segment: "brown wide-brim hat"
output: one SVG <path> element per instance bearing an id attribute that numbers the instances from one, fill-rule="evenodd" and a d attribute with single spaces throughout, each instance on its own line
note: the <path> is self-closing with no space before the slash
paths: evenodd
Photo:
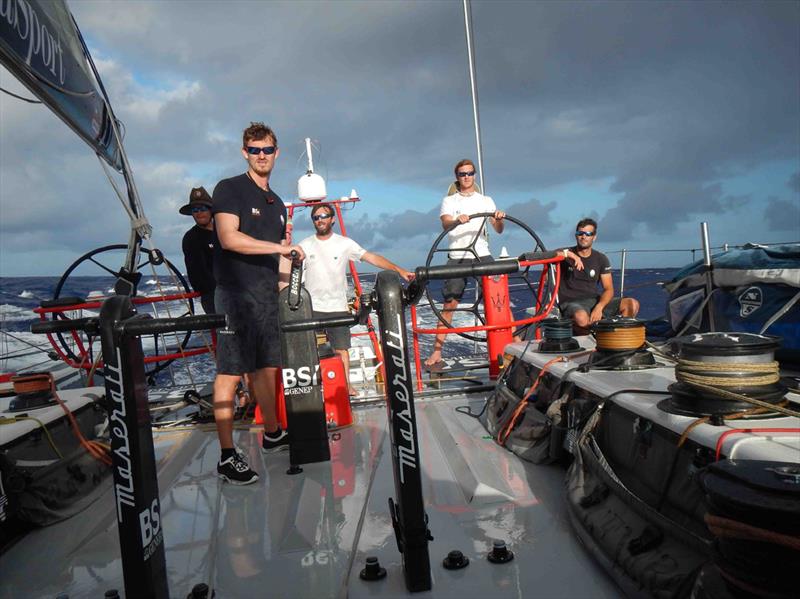
<path id="1" fill-rule="evenodd" d="M 211 208 L 212 204 L 212 199 L 204 187 L 193 188 L 189 195 L 189 203 L 183 206 L 179 210 L 180 213 L 186 215 L 192 215 L 192 207 L 199 205 L 206 206 Z"/>

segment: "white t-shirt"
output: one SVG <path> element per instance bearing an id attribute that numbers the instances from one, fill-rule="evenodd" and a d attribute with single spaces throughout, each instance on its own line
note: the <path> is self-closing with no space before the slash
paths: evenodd
<path id="1" fill-rule="evenodd" d="M 462 195 L 458 193 L 445 197 L 441 203 L 440 216 L 446 215 L 455 218 L 463 214 L 470 215 L 489 212 L 494 213 L 497 209 L 491 197 L 476 192 L 469 196 Z M 478 236 L 474 249 L 478 256 L 489 256 L 490 252 L 485 231 L 481 231 L 484 224 L 484 218 L 477 218 L 457 226 L 448 233 L 449 249 L 469 247 L 473 240 Z M 468 251 L 449 251 L 449 257 L 453 259 L 474 258 L 474 254 Z"/>
<path id="2" fill-rule="evenodd" d="M 339 312 L 348 310 L 347 297 L 347 284 L 346 273 L 350 260 L 360 261 L 366 250 L 353 240 L 333 232 L 327 240 L 321 240 L 313 235 L 302 240 L 299 244 L 305 253 L 303 282 L 312 299 L 312 306 L 315 311 L 330 312 Z"/>

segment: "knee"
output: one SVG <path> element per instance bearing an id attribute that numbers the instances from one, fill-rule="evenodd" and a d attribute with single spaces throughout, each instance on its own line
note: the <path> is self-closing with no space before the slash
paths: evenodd
<path id="1" fill-rule="evenodd" d="M 591 325 L 589 315 L 586 311 L 577 311 L 572 315 L 572 319 L 575 325 L 579 327 L 585 328 Z"/>
<path id="2" fill-rule="evenodd" d="M 632 298 L 623 298 L 621 305 L 621 315 L 628 317 L 635 317 L 638 313 L 640 306 L 639 302 Z"/>

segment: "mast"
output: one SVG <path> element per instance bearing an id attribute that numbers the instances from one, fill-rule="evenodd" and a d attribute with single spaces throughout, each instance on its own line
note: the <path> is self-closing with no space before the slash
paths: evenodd
<path id="1" fill-rule="evenodd" d="M 476 141 L 479 179 L 481 193 L 486 194 L 483 165 L 482 147 L 480 129 L 478 94 L 474 60 L 473 40 L 471 10 L 471 4 L 470 0 L 463 0 L 464 20 L 467 45 L 471 91 L 473 108 L 473 116 Z"/>

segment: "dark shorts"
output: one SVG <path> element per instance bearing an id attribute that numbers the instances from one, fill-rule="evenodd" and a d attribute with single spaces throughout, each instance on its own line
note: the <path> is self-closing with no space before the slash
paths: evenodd
<path id="1" fill-rule="evenodd" d="M 203 309 L 206 314 L 215 314 L 215 302 L 214 300 L 215 292 L 213 291 L 201 295 L 199 299 Z"/>
<path id="2" fill-rule="evenodd" d="M 559 307 L 562 317 L 567 318 L 572 318 L 577 311 L 585 311 L 589 315 L 597 303 L 597 298 L 583 298 L 585 299 L 574 300 L 570 302 L 560 303 Z M 609 318 L 619 315 L 620 307 L 621 298 L 615 297 L 603 308 L 603 318 Z"/>
<path id="3" fill-rule="evenodd" d="M 218 313 L 227 314 L 229 327 L 217 330 L 217 370 L 218 374 L 239 375 L 268 367 L 279 367 L 281 363 L 281 353 L 278 316 L 277 293 L 268 302 L 261 298 L 257 299 L 245 292 L 228 290 L 217 286 L 215 293 L 215 305 Z"/>
<path id="4" fill-rule="evenodd" d="M 467 278 L 459 278 L 457 279 L 446 279 L 443 288 L 443 297 L 445 302 L 452 300 L 461 300 L 466 286 Z M 461 265 L 472 264 L 476 262 L 490 262 L 494 261 L 493 256 L 481 256 L 477 258 L 469 257 L 458 259 L 454 259 L 448 258 L 447 263 L 448 266 L 455 265 Z"/>
<path id="5" fill-rule="evenodd" d="M 330 343 L 334 350 L 345 350 L 351 348 L 351 338 L 350 327 L 344 326 L 338 327 L 330 327 L 320 330 L 326 334 Z M 325 312 L 313 311 L 313 316 L 316 318 L 347 316 L 353 316 L 348 312 Z"/>

